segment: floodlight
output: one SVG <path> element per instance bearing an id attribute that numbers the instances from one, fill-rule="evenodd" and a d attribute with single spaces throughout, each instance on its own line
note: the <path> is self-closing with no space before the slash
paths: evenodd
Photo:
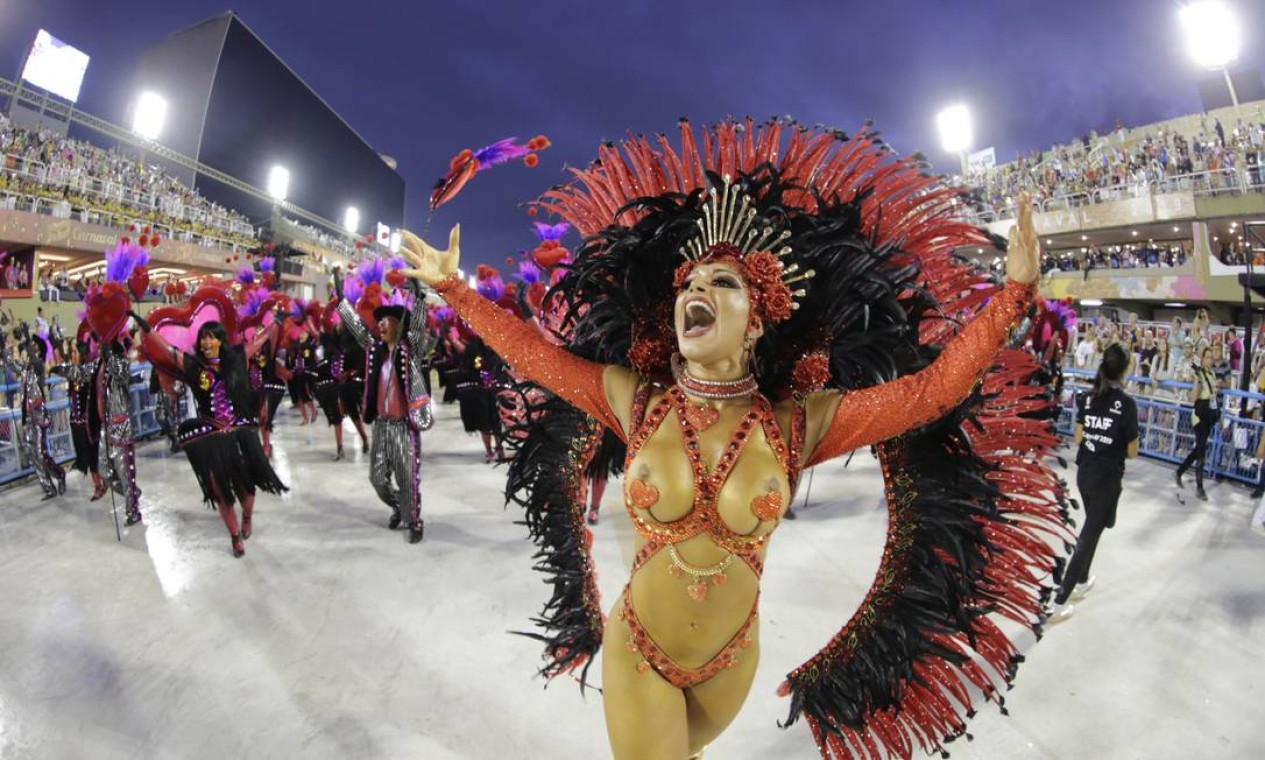
<path id="1" fill-rule="evenodd" d="M 964 104 L 957 104 L 941 110 L 935 118 L 943 149 L 947 152 L 957 154 L 963 153 L 970 148 L 973 139 L 970 109 Z"/>
<path id="2" fill-rule="evenodd" d="M 167 100 L 161 96 L 151 91 L 144 91 L 138 96 L 133 117 L 132 130 L 139 136 L 147 140 L 156 140 L 161 132 L 164 125 L 168 106 Z"/>
<path id="3" fill-rule="evenodd" d="M 270 170 L 267 183 L 267 192 L 277 201 L 284 201 L 288 194 L 290 179 L 290 174 L 287 169 L 279 165 L 274 165 Z"/>
<path id="4" fill-rule="evenodd" d="M 352 206 L 347 208 L 344 214 L 343 226 L 348 232 L 355 233 L 359 225 L 360 219 L 360 212 L 356 207 Z"/>
<path id="5" fill-rule="evenodd" d="M 1200 0 L 1180 8 L 1179 18 L 1186 35 L 1190 54 L 1198 65 L 1211 69 L 1223 69 L 1237 59 L 1241 45 L 1241 34 L 1238 22 L 1229 7 L 1219 0 Z"/>

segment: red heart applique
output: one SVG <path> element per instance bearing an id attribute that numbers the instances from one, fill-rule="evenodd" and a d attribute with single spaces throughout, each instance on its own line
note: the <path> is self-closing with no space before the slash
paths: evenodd
<path id="1" fill-rule="evenodd" d="M 752 512 L 762 521 L 775 521 L 780 515 L 783 504 L 783 499 L 780 491 L 771 491 L 752 500 L 751 504 Z"/>
<path id="2" fill-rule="evenodd" d="M 638 479 L 632 479 L 629 483 L 629 498 L 634 507 L 638 509 L 647 510 L 657 503 L 659 496 L 659 491 L 655 486 L 649 485 Z"/>

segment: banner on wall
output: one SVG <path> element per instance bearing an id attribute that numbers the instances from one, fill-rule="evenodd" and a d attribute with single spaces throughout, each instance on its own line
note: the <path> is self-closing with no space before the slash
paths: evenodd
<path id="1" fill-rule="evenodd" d="M 19 249 L 7 250 L 0 250 L 0 298 L 32 298 L 36 284 L 34 268 L 35 260 L 35 251 L 33 247 L 24 247 Z"/>

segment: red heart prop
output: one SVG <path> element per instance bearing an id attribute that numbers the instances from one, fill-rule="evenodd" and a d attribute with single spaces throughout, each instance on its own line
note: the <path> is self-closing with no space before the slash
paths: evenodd
<path id="1" fill-rule="evenodd" d="M 128 287 L 134 300 L 140 301 L 145 294 L 150 281 L 148 270 L 146 266 L 142 265 L 135 268 L 128 280 Z"/>
<path id="2" fill-rule="evenodd" d="M 238 343 L 236 310 L 229 295 L 219 288 L 207 286 L 198 289 L 185 304 L 178 306 L 166 306 L 155 309 L 147 315 L 147 320 L 155 331 L 170 344 L 185 352 L 194 353 L 197 334 L 202 325 L 214 321 L 222 323 L 229 337 L 229 343 Z"/>
<path id="3" fill-rule="evenodd" d="M 87 313 L 86 319 L 92 330 L 102 343 L 108 343 L 120 334 L 126 324 L 131 303 L 126 290 L 119 283 L 109 282 L 98 288 L 92 289 L 85 298 Z"/>

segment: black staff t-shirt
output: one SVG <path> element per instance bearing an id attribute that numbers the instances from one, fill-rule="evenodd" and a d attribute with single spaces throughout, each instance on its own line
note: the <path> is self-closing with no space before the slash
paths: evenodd
<path id="1" fill-rule="evenodd" d="M 1114 387 L 1109 389 L 1100 403 L 1095 404 L 1091 393 L 1085 393 L 1078 401 L 1077 423 L 1083 427 L 1083 436 L 1076 460 L 1078 465 L 1096 465 L 1122 467 L 1127 457 L 1127 445 L 1138 437 L 1138 426 L 1136 404 L 1122 389 Z"/>

